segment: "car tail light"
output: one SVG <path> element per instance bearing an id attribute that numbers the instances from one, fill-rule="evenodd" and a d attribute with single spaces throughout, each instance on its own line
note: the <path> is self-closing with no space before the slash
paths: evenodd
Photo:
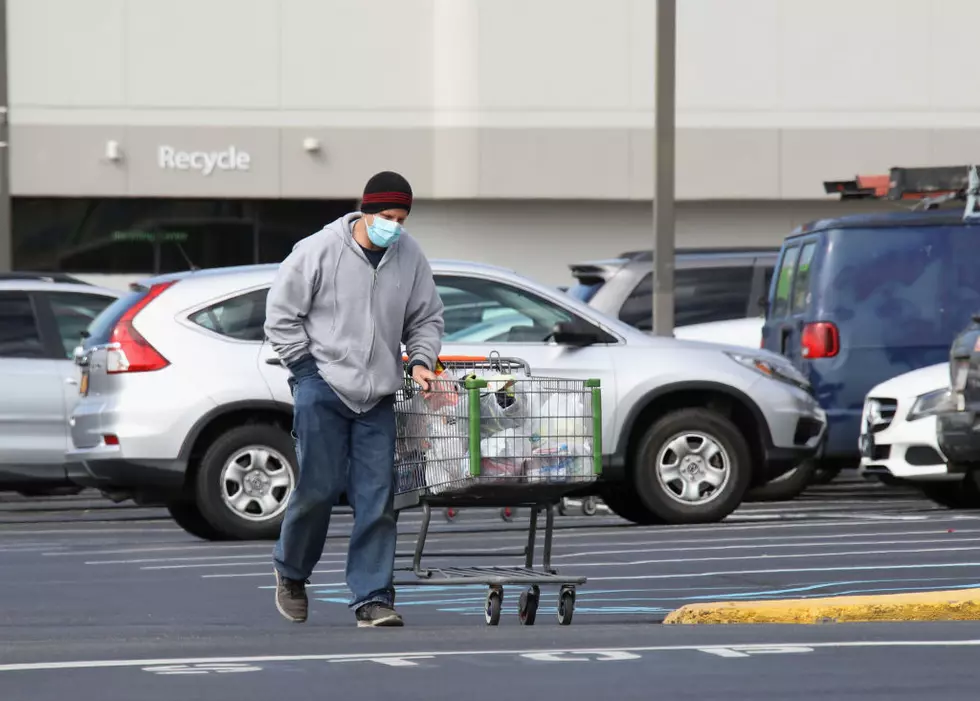
<path id="1" fill-rule="evenodd" d="M 828 322 L 817 322 L 806 324 L 803 329 L 801 336 L 801 353 L 804 359 L 812 359 L 833 357 L 837 355 L 840 349 L 839 332 L 835 324 Z"/>
<path id="2" fill-rule="evenodd" d="M 133 372 L 146 372 L 159 370 L 169 365 L 169 361 L 160 354 L 135 328 L 133 321 L 140 311 L 176 282 L 174 281 L 152 285 L 145 296 L 126 311 L 116 324 L 110 336 L 107 357 L 107 372 L 111 374 Z"/>

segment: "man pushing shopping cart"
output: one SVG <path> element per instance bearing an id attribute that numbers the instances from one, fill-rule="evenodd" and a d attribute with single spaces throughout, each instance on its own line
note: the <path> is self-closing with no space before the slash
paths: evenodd
<path id="1" fill-rule="evenodd" d="M 274 551 L 276 581 L 275 602 L 280 613 L 291 621 L 304 622 L 309 612 L 305 586 L 324 549 L 332 509 L 345 489 L 355 515 L 347 559 L 347 584 L 353 595 L 350 604 L 358 626 L 403 626 L 403 620 L 394 608 L 393 575 L 397 534 L 393 476 L 396 437 L 395 394 L 405 385 L 401 343 L 404 338 L 411 376 L 425 391 L 434 374 L 444 328 L 443 309 L 430 266 L 417 242 L 403 230 L 414 198 L 409 183 L 398 173 L 381 172 L 367 182 L 359 211 L 346 214 L 300 242 L 283 262 L 268 294 L 265 333 L 290 373 L 289 383 L 294 399 L 294 434 L 297 440 L 298 476 Z"/>

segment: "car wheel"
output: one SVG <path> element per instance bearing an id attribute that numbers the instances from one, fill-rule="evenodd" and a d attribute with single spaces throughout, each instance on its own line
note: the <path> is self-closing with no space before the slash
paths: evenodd
<path id="1" fill-rule="evenodd" d="M 750 502 L 764 502 L 787 501 L 794 499 L 805 491 L 809 485 L 816 467 L 815 461 L 809 460 L 767 483 L 747 491 L 743 501 Z"/>
<path id="2" fill-rule="evenodd" d="M 196 503 L 204 517 L 222 536 L 242 540 L 265 540 L 278 538 L 286 506 L 295 484 L 297 472 L 294 444 L 289 433 L 275 426 L 263 424 L 233 428 L 217 438 L 201 459 L 196 479 Z"/>
<path id="3" fill-rule="evenodd" d="M 839 465 L 818 463 L 811 478 L 811 485 L 828 485 L 834 481 L 840 474 L 843 468 Z"/>
<path id="4" fill-rule="evenodd" d="M 950 509 L 961 510 L 967 510 L 980 509 L 980 489 L 977 484 L 977 478 L 969 472 L 963 479 L 955 482 L 937 482 L 931 483 L 927 482 L 916 485 L 927 498 L 939 505 Z"/>
<path id="5" fill-rule="evenodd" d="M 605 505 L 619 517 L 638 525 L 659 525 L 665 522 L 649 510 L 632 487 L 618 484 L 606 484 L 600 490 L 600 497 Z"/>
<path id="6" fill-rule="evenodd" d="M 638 496 L 645 507 L 664 522 L 672 524 L 716 522 L 722 520 L 739 506 L 749 485 L 751 477 L 750 452 L 747 442 L 733 422 L 718 412 L 703 408 L 692 408 L 675 411 L 661 418 L 650 427 L 641 441 L 635 457 L 634 476 Z"/>
<path id="7" fill-rule="evenodd" d="M 204 518 L 196 503 L 185 501 L 168 503 L 166 508 L 177 525 L 188 533 L 201 539 L 214 541 L 226 538 Z"/>

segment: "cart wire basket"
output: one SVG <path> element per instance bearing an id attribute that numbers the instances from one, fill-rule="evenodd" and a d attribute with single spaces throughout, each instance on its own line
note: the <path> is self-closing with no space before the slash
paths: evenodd
<path id="1" fill-rule="evenodd" d="M 425 392 L 408 378 L 396 398 L 397 435 L 395 509 L 422 507 L 423 517 L 414 552 L 399 555 L 412 558 L 412 565 L 398 571 L 411 571 L 415 577 L 395 584 L 488 585 L 485 616 L 489 625 L 499 624 L 505 584 L 527 586 L 517 605 L 521 624 L 534 624 L 542 585 L 558 585 L 558 620 L 564 625 L 571 623 L 577 585 L 585 584 L 586 578 L 562 576 L 551 565 L 555 507 L 570 494 L 583 492 L 599 478 L 602 468 L 600 381 L 535 376 L 525 361 L 493 354 L 487 357 L 441 358 L 436 379 Z M 529 519 L 527 543 L 523 551 L 507 553 L 474 551 L 429 552 L 430 558 L 520 556 L 525 561 L 519 566 L 421 566 L 433 508 L 528 507 Z M 541 568 L 534 567 L 539 515 L 546 513 Z"/>

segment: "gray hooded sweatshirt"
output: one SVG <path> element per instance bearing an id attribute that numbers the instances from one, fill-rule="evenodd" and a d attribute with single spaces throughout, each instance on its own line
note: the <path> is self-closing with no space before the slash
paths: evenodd
<path id="1" fill-rule="evenodd" d="M 418 243 L 405 232 L 387 251 L 376 270 L 353 238 L 352 227 L 361 214 L 354 211 L 325 226 L 322 230 L 298 242 L 281 265 L 267 297 L 265 333 L 275 351 L 287 366 L 306 356 L 313 356 L 321 376 L 348 407 L 361 414 L 403 386 L 405 374 L 401 346 L 403 342 L 410 362 L 418 360 L 434 370 L 444 329 L 443 307 L 430 266 Z"/>

